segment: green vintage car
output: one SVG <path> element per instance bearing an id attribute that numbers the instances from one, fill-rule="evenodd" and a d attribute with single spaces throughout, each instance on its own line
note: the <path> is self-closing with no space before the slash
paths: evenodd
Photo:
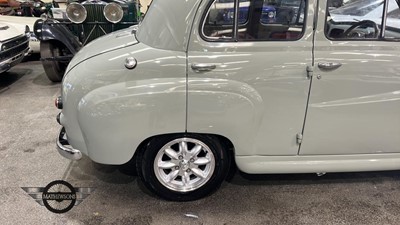
<path id="1" fill-rule="evenodd" d="M 81 47 L 99 37 L 117 30 L 127 28 L 138 23 L 141 17 L 139 7 L 139 2 L 136 0 L 91 0 L 87 1 L 73 1 L 67 2 L 67 6 L 63 9 L 60 1 L 54 1 L 55 8 L 52 9 L 52 18 L 43 17 L 35 23 L 34 30 L 37 37 L 41 42 L 40 47 L 41 58 L 45 72 L 49 79 L 54 82 L 58 82 L 62 80 L 65 70 L 73 56 L 79 51 Z"/>

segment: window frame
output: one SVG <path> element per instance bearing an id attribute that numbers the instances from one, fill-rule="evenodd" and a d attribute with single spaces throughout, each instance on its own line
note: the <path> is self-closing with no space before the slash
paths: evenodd
<path id="1" fill-rule="evenodd" d="M 209 0 L 205 10 L 202 16 L 199 25 L 200 23 L 199 33 L 202 39 L 209 42 L 231 42 L 236 39 L 235 34 L 237 33 L 235 30 L 235 25 L 237 18 L 237 12 L 236 14 L 237 8 L 238 8 L 236 3 L 240 0 L 235 0 L 233 1 L 234 5 L 234 15 L 232 28 L 232 37 L 226 38 L 217 37 L 219 38 L 213 38 L 209 37 L 204 34 L 204 29 L 203 29 L 205 25 L 206 19 L 209 14 L 211 9 L 211 5 L 218 0 Z"/>
<path id="2" fill-rule="evenodd" d="M 211 8 L 211 6 L 216 0 L 210 0 L 207 4 L 206 9 L 201 17 L 199 29 L 199 34 L 202 39 L 207 42 L 223 42 L 221 43 L 228 42 L 269 42 L 273 41 L 275 42 L 280 41 L 285 42 L 300 41 L 304 36 L 305 32 L 307 28 L 308 16 L 309 0 L 304 0 L 305 4 L 304 9 L 304 16 L 302 30 L 298 38 L 292 39 L 271 39 L 273 38 L 267 39 L 246 39 L 242 40 L 238 39 L 238 33 L 239 27 L 238 22 L 239 8 L 240 0 L 234 0 L 234 7 L 235 15 L 234 13 L 233 33 L 232 37 L 228 38 L 212 38 L 208 37 L 203 33 L 206 20 Z M 247 20 L 248 21 L 240 26 L 245 26 L 251 21 Z M 265 25 L 260 22 L 260 24 Z M 298 18 L 301 15 L 299 14 Z M 248 1 L 254 1 L 250 0 Z"/>

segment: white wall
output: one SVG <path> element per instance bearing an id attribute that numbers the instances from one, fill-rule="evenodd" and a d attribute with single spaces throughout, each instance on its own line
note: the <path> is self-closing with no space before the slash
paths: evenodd
<path id="1" fill-rule="evenodd" d="M 140 0 L 141 6 L 142 6 L 141 11 L 141 12 L 145 13 L 147 10 L 147 6 L 150 4 L 152 0 Z"/>

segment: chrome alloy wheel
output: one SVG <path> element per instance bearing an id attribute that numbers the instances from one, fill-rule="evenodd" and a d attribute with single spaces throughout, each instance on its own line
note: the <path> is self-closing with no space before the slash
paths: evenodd
<path id="1" fill-rule="evenodd" d="M 215 158 L 213 153 L 207 145 L 198 140 L 190 138 L 180 138 L 172 141 L 163 146 L 158 152 L 154 161 L 154 173 L 161 184 L 171 190 L 179 192 L 186 192 L 196 190 L 205 184 L 213 175 L 215 167 Z"/>

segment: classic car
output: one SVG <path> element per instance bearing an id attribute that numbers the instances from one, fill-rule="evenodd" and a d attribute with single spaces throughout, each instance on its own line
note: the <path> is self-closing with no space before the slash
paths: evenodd
<path id="1" fill-rule="evenodd" d="M 176 201 L 186 201 L 201 198 L 215 191 L 225 179 L 231 166 L 249 174 L 272 173 L 317 173 L 363 171 L 400 170 L 400 42 L 393 32 L 400 33 L 399 29 L 386 32 L 390 0 L 382 0 L 379 29 L 373 29 L 374 34 L 352 35 L 353 31 L 364 30 L 371 25 L 362 21 L 348 21 L 339 27 L 331 18 L 330 12 L 335 9 L 327 0 L 293 0 L 299 11 L 286 21 L 267 24 L 260 21 L 264 0 L 248 0 L 249 8 L 247 20 L 241 25 L 238 20 L 239 8 L 234 1 L 234 20 L 218 25 L 210 11 L 223 0 L 154 0 L 146 16 L 140 25 L 104 36 L 83 47 L 74 57 L 68 66 L 62 84 L 61 96 L 56 99 L 56 105 L 61 111 L 56 120 L 62 125 L 56 144 L 59 153 L 69 159 L 78 160 L 84 156 L 98 163 L 118 165 L 130 162 L 136 164 L 138 175 L 147 188 L 163 198 Z M 376 21 L 372 16 L 363 21 Z"/>
<path id="2" fill-rule="evenodd" d="M 141 17 L 138 2 L 137 0 L 90 0 L 86 1 L 74 1 L 69 3 L 65 9 L 59 8 L 53 8 L 52 11 L 53 18 L 49 18 L 40 19 L 35 23 L 34 30 L 36 37 L 40 40 L 41 56 L 42 63 L 47 76 L 52 82 L 59 82 L 63 77 L 66 67 L 71 59 L 84 45 L 101 36 L 111 32 L 129 27 L 138 23 Z M 61 5 L 58 1 L 56 5 Z"/>
<path id="3" fill-rule="evenodd" d="M 0 73 L 3 73 L 7 71 L 12 67 L 21 62 L 23 58 L 27 53 L 29 49 L 29 30 L 28 26 L 21 26 L 21 25 L 8 22 L 0 22 Z"/>
<path id="4" fill-rule="evenodd" d="M 33 17 L 5 16 L 0 15 L 0 22 L 4 22 L 8 23 L 9 22 L 13 22 L 11 23 L 22 25 L 23 27 L 28 26 L 30 31 L 29 40 L 29 53 L 39 53 L 40 51 L 40 42 L 36 37 L 33 31 L 33 27 L 35 22 L 36 22 L 37 18 Z"/>

